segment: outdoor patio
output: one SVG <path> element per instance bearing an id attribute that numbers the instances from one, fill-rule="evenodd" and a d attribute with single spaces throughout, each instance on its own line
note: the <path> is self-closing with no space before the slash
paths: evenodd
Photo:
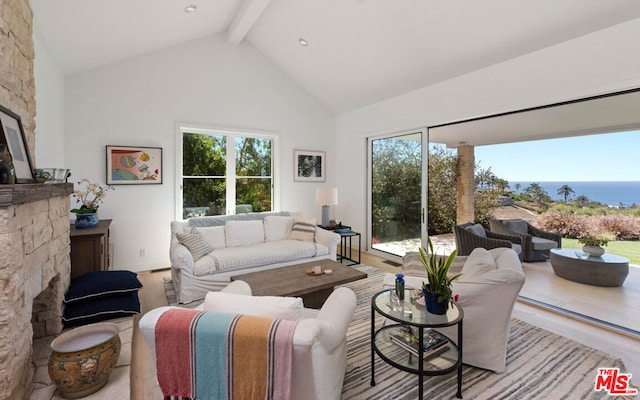
<path id="1" fill-rule="evenodd" d="M 526 280 L 519 297 L 518 301 L 538 307 L 624 334 L 640 339 L 640 320 L 636 317 L 640 312 L 640 266 L 630 265 L 628 276 L 622 287 L 599 287 L 570 281 L 556 276 L 549 262 L 537 262 L 531 263 L 523 262 Z M 420 246 L 419 238 L 375 245 L 376 249 L 394 253 L 403 253 L 409 251 L 417 251 Z M 430 236 L 437 254 L 450 254 L 455 247 L 455 242 L 453 234 Z"/>

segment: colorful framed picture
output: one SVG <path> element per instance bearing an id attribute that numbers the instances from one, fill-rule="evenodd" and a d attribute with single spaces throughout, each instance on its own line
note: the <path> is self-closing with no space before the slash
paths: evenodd
<path id="1" fill-rule="evenodd" d="M 156 147 L 113 146 L 112 146 L 107 144 L 106 148 L 107 172 L 106 180 L 108 185 L 127 185 L 150 184 L 162 184 L 162 148 Z"/>
<path id="2" fill-rule="evenodd" d="M 0 105 L 0 144 L 5 144 L 12 158 L 13 167 L 15 172 L 15 183 L 36 183 L 30 156 L 28 149 L 20 116 Z"/>
<path id="3" fill-rule="evenodd" d="M 325 167 L 325 152 L 319 151 L 294 150 L 294 181 L 309 182 L 322 182 L 326 180 Z"/>

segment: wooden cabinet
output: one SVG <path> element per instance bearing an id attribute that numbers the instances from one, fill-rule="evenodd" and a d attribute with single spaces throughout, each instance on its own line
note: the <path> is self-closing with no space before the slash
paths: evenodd
<path id="1" fill-rule="evenodd" d="M 107 270 L 109 265 L 108 259 L 109 239 L 109 227 L 112 220 L 107 219 L 99 221 L 97 226 L 91 228 L 81 229 L 76 229 L 74 225 L 71 225 L 70 230 L 71 254 L 71 279 L 89 272 Z"/>

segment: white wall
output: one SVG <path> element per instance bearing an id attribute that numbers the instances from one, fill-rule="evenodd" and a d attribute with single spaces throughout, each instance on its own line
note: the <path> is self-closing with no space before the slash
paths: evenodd
<path id="1" fill-rule="evenodd" d="M 349 202 L 341 201 L 337 208 L 338 217 L 347 220 L 356 229 L 364 233 L 366 224 L 365 155 L 365 137 L 373 134 L 401 131 L 409 128 L 422 127 L 484 115 L 542 105 L 640 86 L 640 43 L 637 39 L 640 35 L 640 18 L 625 23 L 440 83 L 427 87 L 350 112 L 339 115 L 336 120 L 336 169 L 341 172 L 335 176 L 341 199 L 349 199 Z"/>
<path id="2" fill-rule="evenodd" d="M 220 35 L 190 42 L 90 71 L 70 76 L 66 78 L 66 159 L 75 181 L 86 176 L 92 181 L 105 182 L 105 145 L 151 146 L 163 148 L 164 181 L 162 185 L 120 185 L 108 195 L 100 209 L 100 218 L 112 218 L 111 240 L 115 245 L 114 265 L 118 269 L 143 270 L 169 266 L 170 221 L 174 219 L 175 195 L 175 149 L 176 123 L 183 122 L 219 128 L 246 129 L 273 132 L 279 136 L 280 174 L 282 196 L 281 209 L 301 211 L 306 215 L 320 218 L 320 207 L 315 204 L 315 188 L 334 185 L 334 118 L 328 111 L 258 52 L 248 44 L 230 45 Z M 293 182 L 293 149 L 323 150 L 327 152 L 327 182 L 321 184 Z M 140 249 L 146 249 L 146 257 L 140 257 Z"/>
<path id="3" fill-rule="evenodd" d="M 64 125 L 64 75 L 34 29 L 33 35 L 35 56 L 34 69 L 36 91 L 35 95 L 36 101 L 36 107 L 35 150 L 33 163 L 35 168 L 47 168 L 54 167 L 63 168 L 67 167 L 65 158 Z"/>

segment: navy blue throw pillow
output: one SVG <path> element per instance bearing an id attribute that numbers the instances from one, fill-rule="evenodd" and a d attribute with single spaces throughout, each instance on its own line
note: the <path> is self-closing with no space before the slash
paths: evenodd
<path id="1" fill-rule="evenodd" d="M 122 270 L 116 271 L 100 271 L 90 272 L 72 279 L 64 300 L 66 304 L 115 295 L 131 292 L 137 292 L 142 286 L 134 272 Z"/>
<path id="2" fill-rule="evenodd" d="M 65 327 L 75 326 L 98 322 L 110 319 L 129 316 L 136 314 L 140 312 L 140 305 L 137 291 L 133 291 L 122 294 L 109 296 L 86 301 L 72 303 L 66 305 L 62 319 L 64 323 Z"/>

